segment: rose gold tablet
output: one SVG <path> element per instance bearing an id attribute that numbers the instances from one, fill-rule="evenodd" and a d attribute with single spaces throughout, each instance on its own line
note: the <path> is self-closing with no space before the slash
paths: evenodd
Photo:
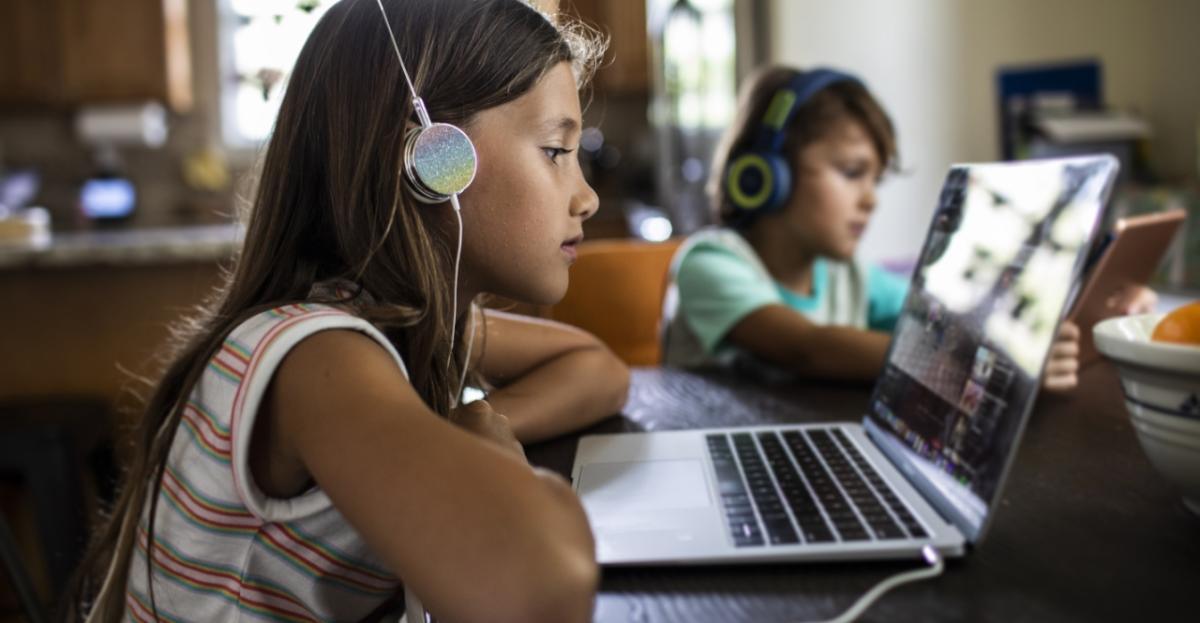
<path id="1" fill-rule="evenodd" d="M 1085 283 L 1068 317 L 1081 328 L 1080 361 L 1081 369 L 1098 358 L 1092 338 L 1092 327 L 1103 319 L 1121 314 L 1121 310 L 1112 307 L 1110 299 L 1123 288 L 1146 284 L 1153 275 L 1179 227 L 1184 222 L 1187 212 L 1181 209 L 1118 219 L 1114 226 L 1111 239 L 1085 277 Z"/>

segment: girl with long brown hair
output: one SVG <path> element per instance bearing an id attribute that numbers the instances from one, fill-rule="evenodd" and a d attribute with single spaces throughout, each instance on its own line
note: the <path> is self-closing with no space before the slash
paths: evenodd
<path id="1" fill-rule="evenodd" d="M 262 166 L 242 249 L 227 282 L 206 313 L 182 325 L 179 347 L 146 406 L 138 435 L 139 446 L 111 519 L 82 568 L 77 613 L 91 620 L 367 620 L 388 610 L 401 585 L 441 619 L 457 621 L 580 621 L 588 619 L 598 575 L 589 528 L 578 500 L 562 478 L 529 467 L 520 445 L 588 424 L 620 408 L 628 383 L 628 370 L 593 337 L 568 327 L 458 304 L 488 293 L 535 304 L 550 304 L 562 297 L 583 225 L 599 204 L 573 156 L 581 131 L 580 92 L 602 47 L 581 29 L 550 19 L 518 0 L 341 0 L 320 20 L 298 57 Z M 479 167 L 457 210 L 411 191 L 404 177 L 411 160 L 405 136 L 424 121 L 413 100 L 419 93 L 431 120 L 461 127 L 474 145 Z M 485 400 L 457 406 L 467 370 L 493 390 Z"/>

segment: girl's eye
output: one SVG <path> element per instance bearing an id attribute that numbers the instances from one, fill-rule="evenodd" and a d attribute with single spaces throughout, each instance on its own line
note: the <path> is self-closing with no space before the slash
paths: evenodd
<path id="1" fill-rule="evenodd" d="M 843 175 L 852 180 L 856 180 L 864 176 L 867 172 L 867 167 L 854 166 L 852 167 L 844 167 L 842 170 Z"/>
<path id="2" fill-rule="evenodd" d="M 574 149 L 569 149 L 554 147 L 543 147 L 542 150 L 553 163 L 558 164 L 558 157 L 571 153 Z"/>

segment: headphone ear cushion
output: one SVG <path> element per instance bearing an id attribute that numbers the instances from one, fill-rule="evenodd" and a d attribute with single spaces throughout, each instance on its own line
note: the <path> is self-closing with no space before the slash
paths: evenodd
<path id="1" fill-rule="evenodd" d="M 774 213 L 780 211 L 787 202 L 791 194 L 792 186 L 792 167 L 788 160 L 777 154 L 771 154 L 768 160 L 773 172 L 775 182 L 772 187 L 771 197 L 761 211 L 763 213 Z"/>
<path id="2" fill-rule="evenodd" d="M 473 181 L 477 167 L 477 155 L 471 139 L 458 127 L 443 123 L 436 123 L 426 127 L 412 128 L 406 135 L 404 155 L 405 178 L 409 189 L 418 200 L 428 203 L 440 203 L 464 191 Z"/>
<path id="3" fill-rule="evenodd" d="M 776 211 L 786 202 L 791 190 L 791 168 L 787 160 L 774 153 L 764 152 L 745 152 L 731 159 L 726 172 L 725 185 L 726 194 L 735 209 L 747 217 Z"/>

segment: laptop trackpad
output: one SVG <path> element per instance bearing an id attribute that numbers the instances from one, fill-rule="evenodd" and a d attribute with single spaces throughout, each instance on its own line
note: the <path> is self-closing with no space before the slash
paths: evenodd
<path id="1" fill-rule="evenodd" d="M 594 463 L 584 466 L 579 477 L 578 492 L 585 505 L 591 512 L 608 513 L 615 512 L 622 513 L 701 508 L 711 506 L 711 500 L 702 460 L 663 460 L 653 461 Z"/>

